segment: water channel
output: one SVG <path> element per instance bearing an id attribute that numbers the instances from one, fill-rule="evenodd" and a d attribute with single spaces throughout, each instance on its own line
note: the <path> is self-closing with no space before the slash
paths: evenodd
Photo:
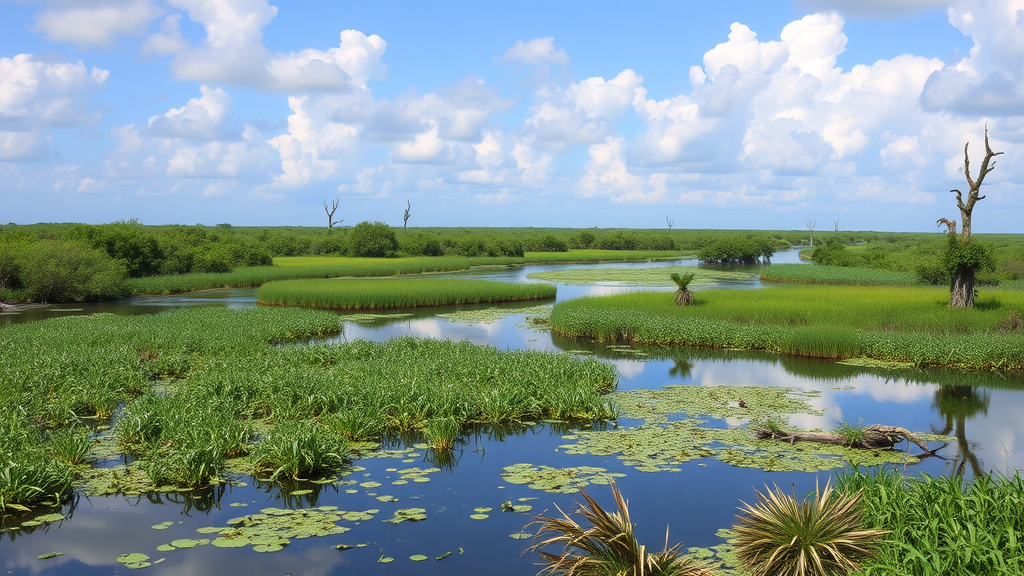
<path id="1" fill-rule="evenodd" d="M 0 574 L 110 574 L 130 571 L 114 560 L 121 554 L 140 553 L 162 561 L 142 570 L 154 574 L 326 575 L 331 574 L 460 574 L 531 575 L 536 573 L 535 557 L 522 553 L 529 540 L 509 537 L 521 533 L 531 514 L 569 510 L 579 495 L 546 492 L 504 480 L 503 468 L 522 463 L 563 468 L 591 466 L 626 475 L 616 480 L 628 500 L 639 540 L 659 547 L 671 525 L 670 541 L 704 547 L 722 543 L 714 532 L 732 525 L 738 501 L 752 499 L 754 489 L 775 483 L 804 493 L 837 472 L 773 472 L 733 466 L 708 457 L 678 465 L 679 471 L 640 472 L 613 455 L 566 454 L 563 447 L 574 431 L 540 423 L 514 431 L 482 430 L 466 438 L 453 461 L 436 467 L 422 447 L 395 445 L 398 450 L 355 461 L 343 484 L 303 486 L 299 494 L 246 477 L 203 495 L 158 494 L 147 497 L 82 497 L 65 509 L 65 520 L 0 533 Z M 405 335 L 463 340 L 510 349 L 533 349 L 592 354 L 614 364 L 620 373 L 619 389 L 658 389 L 670 384 L 695 386 L 734 385 L 776 386 L 819 392 L 807 399 L 822 415 L 795 417 L 791 424 L 807 429 L 830 429 L 842 422 L 883 423 L 953 437 L 937 454 L 907 468 L 933 475 L 988 470 L 1010 471 L 1024 466 L 1024 381 L 1019 376 L 934 370 L 883 370 L 749 352 L 694 350 L 639 350 L 568 340 L 536 328 L 526 320 L 536 312 L 536 303 L 505 306 L 506 315 L 481 319 L 451 314 L 468 308 L 419 310 L 360 322 L 346 322 L 338 340 L 392 338 Z M 226 526 L 230 520 L 268 507 L 317 510 L 325 506 L 351 511 L 379 510 L 361 519 L 341 522 L 350 532 L 295 540 L 280 552 L 262 554 L 247 548 L 230 549 L 204 545 L 162 552 L 157 547 L 179 539 L 201 539 L 197 528 Z M 254 290 L 225 290 L 170 297 L 134 298 L 119 302 L 43 308 L 0 317 L 0 321 L 22 322 L 60 315 L 105 312 L 119 314 L 150 313 L 182 306 L 255 307 Z M 579 265 L 487 269 L 447 275 L 523 282 L 530 273 Z M 610 283 L 596 286 L 558 285 L 558 300 L 637 289 Z M 425 508 L 426 520 L 389 524 L 395 508 Z M 611 503 L 608 486 L 592 485 L 587 489 L 603 503 Z M 529 514 L 500 511 L 504 501 L 533 507 Z M 612 268 L 663 266 L 670 263 L 588 265 Z M 404 469 L 434 470 L 402 483 Z M 759 288 L 757 279 L 724 286 L 745 289 Z M 780 254 L 774 261 L 797 261 L 794 251 Z M 483 519 L 470 518 L 481 507 L 492 508 Z M 741 426 L 746 422 L 724 421 L 712 425 Z M 62 555 L 43 560 L 39 556 L 54 552 Z M 338 551 L 338 543 L 356 547 Z M 413 563 L 412 555 L 428 557 Z"/>

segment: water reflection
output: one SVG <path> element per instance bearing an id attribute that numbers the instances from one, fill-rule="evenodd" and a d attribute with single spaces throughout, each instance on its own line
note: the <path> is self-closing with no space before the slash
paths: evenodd
<path id="1" fill-rule="evenodd" d="M 987 415 L 990 398 L 988 391 L 970 386 L 956 385 L 944 385 L 936 390 L 933 405 L 945 419 L 945 426 L 934 432 L 944 435 L 954 432 L 958 449 L 952 465 L 952 472 L 957 475 L 964 475 L 967 465 L 970 465 L 972 474 L 981 475 L 983 470 L 978 458 L 974 451 L 975 447 L 968 440 L 966 434 L 966 420 L 980 414 Z"/>

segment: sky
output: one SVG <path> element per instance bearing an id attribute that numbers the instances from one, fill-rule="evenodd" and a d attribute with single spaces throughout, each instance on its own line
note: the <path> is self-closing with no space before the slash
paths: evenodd
<path id="1" fill-rule="evenodd" d="M 812 220 L 817 230 L 935 231 L 937 218 L 961 219 L 951 189 L 966 189 L 963 146 L 969 142 L 974 177 L 982 160 L 985 124 L 998 157 L 974 212 L 974 231 L 1024 233 L 1024 0 L 828 0 L 696 2 L 488 1 L 51 0 L 0 0 L 0 222 L 102 222 L 135 218 L 144 224 L 326 225 L 323 203 L 340 200 L 336 218 L 348 225 L 367 220 L 399 225 L 408 202 L 411 226 L 548 226 L 674 228 L 803 229 Z"/>

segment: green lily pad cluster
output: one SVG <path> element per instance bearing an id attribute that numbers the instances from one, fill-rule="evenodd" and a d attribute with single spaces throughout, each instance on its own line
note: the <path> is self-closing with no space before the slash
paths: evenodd
<path id="1" fill-rule="evenodd" d="M 820 396 L 820 392 L 780 387 L 758 386 L 702 386 L 670 385 L 658 390 L 633 390 L 614 393 L 612 397 L 619 407 L 623 416 L 651 423 L 666 423 L 668 415 L 683 414 L 694 416 L 703 415 L 718 419 L 737 418 L 758 421 L 777 416 L 801 414 L 822 415 L 824 411 L 816 410 L 806 400 Z"/>
<path id="2" fill-rule="evenodd" d="M 592 484 L 609 484 L 616 478 L 625 476 L 625 474 L 608 472 L 605 468 L 593 467 L 578 467 L 558 468 L 547 466 L 535 466 L 526 462 L 505 467 L 501 478 L 512 484 L 527 485 L 531 488 L 552 493 L 575 493 L 580 488 Z"/>
<path id="3" fill-rule="evenodd" d="M 369 520 L 380 511 L 376 509 L 361 511 L 345 511 L 333 506 L 323 506 L 318 508 L 293 510 L 276 508 L 265 508 L 259 513 L 229 520 L 226 527 L 206 527 L 196 530 L 202 534 L 218 534 L 217 538 L 210 540 L 179 539 L 167 544 L 171 549 L 187 548 L 208 544 L 223 548 L 237 548 L 251 546 L 256 552 L 272 552 L 281 550 L 294 539 L 300 539 L 346 533 L 350 529 L 336 524 L 343 519 L 354 522 Z"/>
<path id="4" fill-rule="evenodd" d="M 137 553 L 132 553 L 128 554 L 123 554 L 117 558 L 117 562 L 124 565 L 130 569 L 136 569 L 145 568 L 150 566 L 154 563 L 149 562 L 150 558 L 148 555 Z M 162 561 L 162 559 L 157 561 L 157 562 Z"/>
<path id="5" fill-rule="evenodd" d="M 412 522 L 425 520 L 427 517 L 426 510 L 422 508 L 409 508 L 396 510 L 392 518 L 387 521 L 393 524 L 399 524 L 406 521 L 412 521 Z"/>
<path id="6" fill-rule="evenodd" d="M 682 463 L 710 457 L 735 466 L 757 468 L 769 471 L 814 471 L 841 468 L 847 465 L 873 466 L 885 463 L 918 462 L 917 458 L 898 451 L 886 450 L 865 450 L 815 443 L 788 443 L 756 439 L 748 428 L 721 428 L 705 426 L 707 421 L 696 416 L 703 415 L 718 419 L 743 419 L 758 421 L 800 414 L 821 415 L 822 411 L 814 409 L 806 400 L 817 396 L 819 392 L 773 387 L 741 386 L 668 386 L 660 390 L 640 390 L 617 393 L 613 396 L 624 416 L 644 421 L 640 425 L 604 431 L 581 430 L 575 434 L 576 442 L 559 447 L 566 454 L 616 455 L 626 465 L 644 472 L 680 471 Z M 686 419 L 669 421 L 669 415 L 688 414 Z"/>

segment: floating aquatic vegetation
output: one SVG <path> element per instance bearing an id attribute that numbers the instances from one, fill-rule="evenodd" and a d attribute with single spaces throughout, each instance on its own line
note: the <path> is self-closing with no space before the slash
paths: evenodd
<path id="1" fill-rule="evenodd" d="M 157 550 L 166 551 L 209 544 L 222 548 L 237 548 L 251 546 L 256 552 L 272 552 L 281 550 L 292 541 L 290 540 L 346 533 L 350 529 L 336 524 L 342 520 L 356 521 L 369 520 L 380 510 L 374 509 L 361 512 L 340 510 L 332 506 L 323 506 L 318 508 L 293 510 L 274 508 L 264 508 L 260 513 L 228 520 L 225 527 L 206 527 L 196 530 L 202 534 L 218 534 L 216 539 L 177 539 Z"/>
<path id="2" fill-rule="evenodd" d="M 641 420 L 652 424 L 666 422 L 669 415 L 686 414 L 693 416 L 703 415 L 718 419 L 731 418 L 742 418 L 758 421 L 771 417 L 797 414 L 822 415 L 823 411 L 813 408 L 806 400 L 820 396 L 819 391 L 808 391 L 791 388 L 760 386 L 709 386 L 670 385 L 658 390 L 637 390 L 618 392 L 611 395 L 612 399 L 620 407 L 621 416 Z"/>
<path id="3" fill-rule="evenodd" d="M 843 360 L 836 362 L 839 364 L 858 367 L 886 369 L 899 369 L 914 368 L 915 364 L 911 362 L 888 361 L 871 358 L 858 357 Z"/>
<path id="4" fill-rule="evenodd" d="M 164 522 L 150 527 L 155 530 L 164 530 L 169 528 L 175 524 L 171 521 L 166 521 Z"/>
<path id="5" fill-rule="evenodd" d="M 153 565 L 147 561 L 151 558 L 147 555 L 139 553 L 121 554 L 116 560 L 117 562 L 123 564 L 128 568 L 133 569 L 145 568 Z"/>
<path id="6" fill-rule="evenodd" d="M 533 534 L 528 533 L 524 532 L 520 532 L 518 533 L 514 533 L 509 535 L 509 537 L 517 540 L 526 539 L 533 537 Z"/>
<path id="7" fill-rule="evenodd" d="M 411 561 L 418 562 L 427 560 L 428 557 L 424 555 L 418 554 L 414 555 L 412 555 L 409 557 Z"/>
<path id="8" fill-rule="evenodd" d="M 476 513 L 478 514 L 472 514 L 471 513 L 470 518 L 476 520 L 484 520 L 490 517 L 489 516 L 488 514 L 480 513 Z"/>
<path id="9" fill-rule="evenodd" d="M 49 559 L 52 558 L 63 555 L 63 553 L 61 552 L 52 552 L 44 554 L 38 556 L 37 558 L 41 560 Z"/>
<path id="10" fill-rule="evenodd" d="M 487 513 L 492 511 L 494 509 L 491 507 L 478 507 L 474 509 L 474 512 L 481 513 Z"/>
<path id="11" fill-rule="evenodd" d="M 389 563 L 394 561 L 393 557 L 382 556 L 378 559 L 378 563 Z"/>
<path id="12" fill-rule="evenodd" d="M 412 522 L 425 520 L 427 517 L 426 510 L 422 508 L 410 508 L 406 509 L 399 509 L 394 512 L 394 516 L 387 521 L 393 524 L 399 524 L 405 521 L 410 521 Z"/>
<path id="13" fill-rule="evenodd" d="M 591 467 L 579 467 L 557 468 L 546 466 L 535 466 L 526 462 L 505 467 L 501 477 L 506 481 L 513 484 L 526 485 L 531 488 L 553 493 L 575 493 L 579 488 L 592 484 L 609 484 L 616 478 L 625 476 L 625 474 L 608 472 L 605 468 Z M 532 507 L 526 507 L 527 511 Z"/>
<path id="14" fill-rule="evenodd" d="M 340 315 L 339 318 L 342 322 L 365 323 L 373 322 L 378 320 L 399 319 L 413 316 L 413 314 L 409 313 L 380 314 L 366 313 L 361 313 L 357 314 L 352 314 Z"/>
<path id="15" fill-rule="evenodd" d="M 448 551 L 443 554 L 439 556 L 436 557 L 435 560 L 438 561 L 442 560 L 450 556 L 453 553 L 450 551 Z"/>

